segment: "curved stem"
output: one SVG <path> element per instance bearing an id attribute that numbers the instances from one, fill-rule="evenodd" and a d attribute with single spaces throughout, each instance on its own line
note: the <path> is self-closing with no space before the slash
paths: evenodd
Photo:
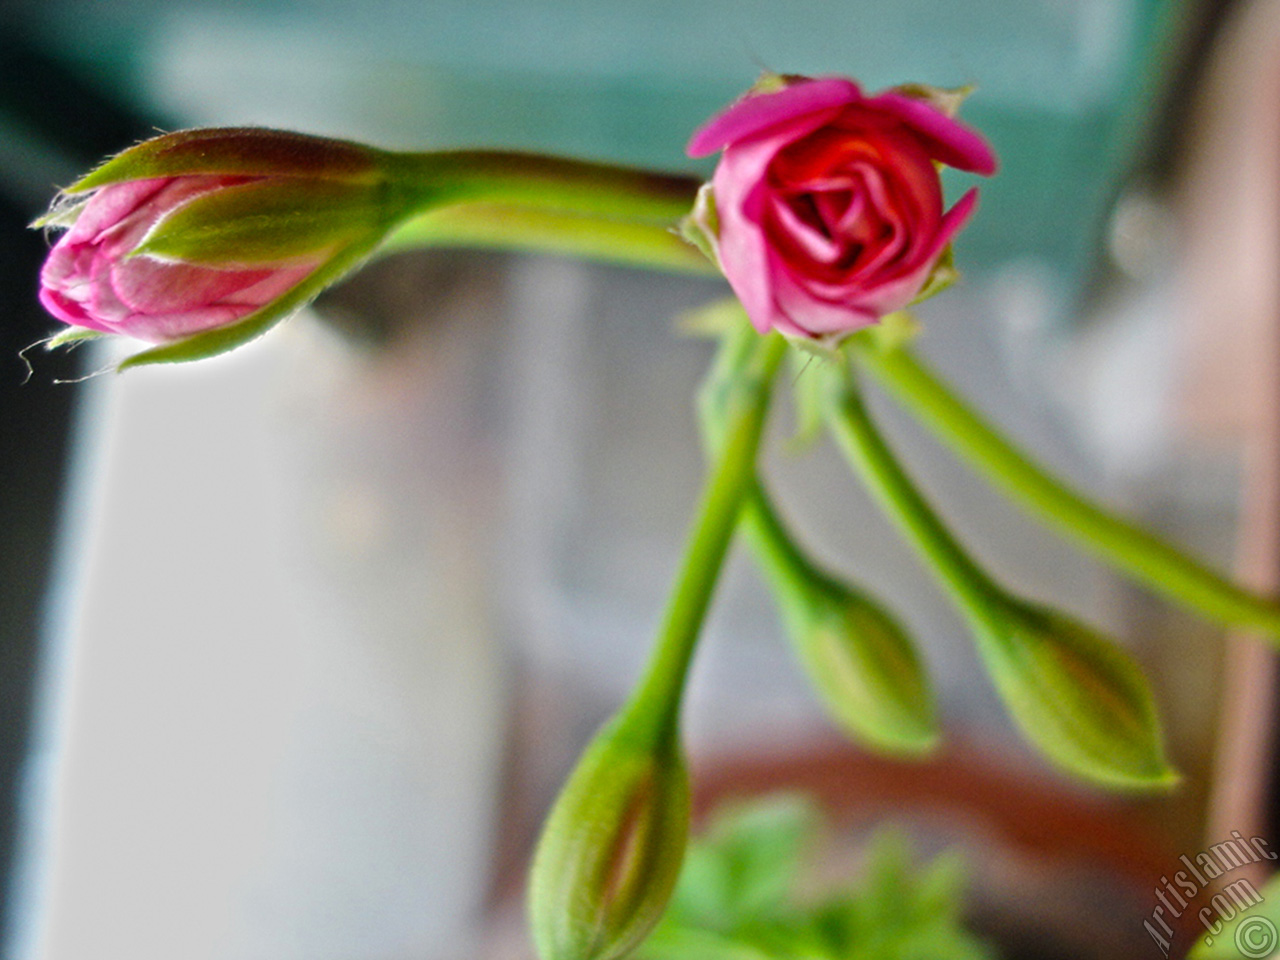
<path id="1" fill-rule="evenodd" d="M 733 382 L 728 402 L 724 440 L 713 462 L 682 563 L 659 630 L 658 637 L 644 676 L 622 712 L 624 723 L 637 723 L 660 737 L 676 727 L 685 678 L 744 498 L 753 481 L 755 460 L 767 411 L 773 378 L 787 346 L 784 339 L 775 333 L 759 340 L 750 365 Z"/>
<path id="2" fill-rule="evenodd" d="M 621 220 L 594 215 L 498 203 L 467 202 L 430 210 L 403 223 L 385 241 L 380 252 L 389 253 L 420 247 L 458 246 L 523 250 L 554 253 L 644 268 L 697 275 L 718 276 L 718 270 L 701 252 L 678 236 L 668 225 L 641 220 Z"/>
<path id="3" fill-rule="evenodd" d="M 835 587 L 829 575 L 814 564 L 797 546 L 790 532 L 780 518 L 769 495 L 760 481 L 756 479 L 749 490 L 743 506 L 741 523 L 757 562 L 766 574 L 766 579 L 782 596 L 786 596 L 793 603 L 811 602 L 816 592 L 829 584 Z"/>
<path id="4" fill-rule="evenodd" d="M 838 444 L 887 513 L 930 563 L 955 601 L 976 625 L 986 628 L 979 633 L 993 635 L 990 629 L 1010 602 L 1007 594 L 976 564 L 946 527 L 909 478 L 869 417 L 852 372 L 846 371 L 844 377 L 835 378 L 827 398 L 827 420 Z"/>
<path id="5" fill-rule="evenodd" d="M 424 208 L 469 201 L 494 202 L 632 220 L 673 223 L 691 211 L 700 180 L 688 176 L 661 174 L 599 163 L 519 152 L 469 150 L 391 154 L 386 161 L 390 180 Z"/>
<path id="6" fill-rule="evenodd" d="M 1252 626 L 1280 638 L 1280 603 L 1238 587 L 1160 539 L 1112 515 L 1053 477 L 1010 443 L 903 346 L 880 346 L 872 339 L 857 337 L 851 339 L 855 356 L 868 371 L 931 428 L 938 437 L 1039 518 L 1081 544 L 1104 560 L 1158 591 L 1223 623 Z"/>

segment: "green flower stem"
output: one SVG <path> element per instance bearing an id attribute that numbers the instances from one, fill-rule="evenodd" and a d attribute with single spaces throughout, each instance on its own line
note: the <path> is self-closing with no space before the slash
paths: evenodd
<path id="1" fill-rule="evenodd" d="M 1004 608 L 1011 602 L 1010 597 L 972 559 L 947 529 L 904 471 L 869 417 L 852 372 L 843 377 L 832 377 L 833 390 L 828 411 L 828 424 L 843 452 L 854 465 L 884 509 L 929 561 L 956 602 L 983 634 L 1000 630 Z"/>
<path id="2" fill-rule="evenodd" d="M 807 605 L 813 601 L 815 593 L 825 585 L 835 586 L 827 575 L 811 562 L 796 544 L 777 512 L 769 495 L 754 472 L 746 491 L 739 522 L 768 581 L 793 604 Z M 698 404 L 704 446 L 708 453 L 722 449 L 726 430 L 726 412 L 742 370 L 751 361 L 751 352 L 759 337 L 742 316 L 735 328 L 724 335 L 714 365 L 701 389 Z"/>
<path id="3" fill-rule="evenodd" d="M 771 394 L 773 377 L 786 350 L 786 341 L 776 333 L 759 339 L 750 365 L 734 380 L 726 409 L 724 441 L 712 465 L 680 571 L 663 618 L 654 650 L 643 678 L 622 712 L 621 725 L 645 727 L 655 738 L 668 737 L 678 724 L 681 697 L 688 668 L 745 496 L 753 481 L 755 460 Z"/>
<path id="4" fill-rule="evenodd" d="M 833 585 L 829 577 L 810 561 L 795 543 L 778 514 L 767 491 L 753 472 L 745 494 L 739 522 L 766 577 L 792 604 L 808 605 L 822 586 Z M 743 317 L 734 329 L 723 336 L 716 360 L 700 392 L 698 404 L 704 447 L 708 452 L 721 450 L 726 432 L 726 414 L 742 370 L 751 361 L 751 353 L 758 336 Z"/>
<path id="5" fill-rule="evenodd" d="M 862 366 L 927 424 L 944 443 L 975 466 L 1032 513 L 1110 563 L 1158 591 L 1220 622 L 1256 628 L 1280 639 L 1280 602 L 1254 594 L 1229 582 L 1160 539 L 1116 517 L 1087 500 L 1027 458 L 949 388 L 905 346 L 860 336 L 851 339 L 854 354 Z"/>
<path id="6" fill-rule="evenodd" d="M 675 273 L 718 276 L 716 268 L 705 256 L 665 225 L 642 220 L 622 220 L 600 216 L 508 204 L 469 202 L 434 209 L 407 221 L 391 234 L 380 251 L 386 253 L 421 247 L 457 246 L 527 250 L 553 253 Z"/>
<path id="7" fill-rule="evenodd" d="M 835 592 L 841 589 L 827 574 L 816 566 L 799 549 L 778 514 L 771 499 L 761 483 L 757 480 L 749 488 L 742 512 L 741 523 L 754 556 L 771 584 L 793 604 L 812 602 L 817 591 L 824 586 Z"/>
<path id="8" fill-rule="evenodd" d="M 447 151 L 443 152 L 386 155 L 384 168 L 397 188 L 405 191 L 422 209 L 469 201 L 493 202 L 621 219 L 673 224 L 691 211 L 700 181 L 692 177 L 659 174 L 604 164 L 526 153 L 493 151 Z"/>

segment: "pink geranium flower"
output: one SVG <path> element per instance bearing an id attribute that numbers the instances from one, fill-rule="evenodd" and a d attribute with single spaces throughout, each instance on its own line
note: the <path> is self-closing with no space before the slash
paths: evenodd
<path id="1" fill-rule="evenodd" d="M 724 151 L 713 178 L 714 221 L 703 222 L 723 271 L 758 331 L 778 330 L 792 337 L 837 339 L 910 304 L 924 289 L 948 245 L 976 208 L 976 190 L 969 190 L 950 210 L 945 209 L 937 164 L 986 175 L 994 173 L 998 161 L 982 136 L 950 117 L 926 95 L 907 88 L 866 97 L 851 80 L 787 78 L 782 90 L 747 95 L 696 131 L 687 148 L 691 157 Z"/>

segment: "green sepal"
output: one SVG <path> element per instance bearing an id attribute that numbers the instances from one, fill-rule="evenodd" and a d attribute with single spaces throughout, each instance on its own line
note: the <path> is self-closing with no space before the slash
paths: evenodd
<path id="1" fill-rule="evenodd" d="M 389 213 L 409 211 L 386 211 L 384 192 L 367 186 L 320 180 L 268 179 L 229 186 L 194 197 L 159 220 L 129 256 L 145 255 L 211 266 L 252 266 L 283 263 L 321 254 L 356 238 L 381 229 Z"/>
<path id="2" fill-rule="evenodd" d="M 324 289 L 361 264 L 376 249 L 377 243 L 366 240 L 351 246 L 337 254 L 293 288 L 237 323 L 200 332 L 183 339 L 144 350 L 125 359 L 116 367 L 117 373 L 133 367 L 162 363 L 187 362 L 204 359 L 227 352 L 253 340 L 306 305 Z"/>
<path id="3" fill-rule="evenodd" d="M 949 118 L 957 116 L 963 103 L 977 88 L 973 83 L 957 88 L 942 88 L 920 83 L 908 83 L 893 87 L 891 91 L 916 99 L 925 101 Z"/>
<path id="4" fill-rule="evenodd" d="M 66 229 L 71 227 L 78 218 L 89 198 L 85 197 L 70 197 L 61 193 L 54 201 L 49 211 L 29 224 L 29 228 L 36 229 Z"/>
<path id="5" fill-rule="evenodd" d="M 1099 784 L 1118 789 L 1159 790 L 1173 788 L 1181 779 L 1165 760 L 1160 726 L 1150 689 L 1141 670 L 1121 648 L 1098 631 L 1057 610 L 1005 596 L 988 624 L 976 626 L 980 653 L 1001 698 L 1022 732 L 1043 754 L 1068 771 Z"/>
<path id="6" fill-rule="evenodd" d="M 675 727 L 630 722 L 626 711 L 603 728 L 584 753 L 549 814 L 537 847 L 529 879 L 529 915 L 534 943 L 541 960 L 619 960 L 635 950 L 661 918 L 678 878 L 688 835 L 690 802 L 688 778 Z"/>
<path id="7" fill-rule="evenodd" d="M 953 244 L 948 243 L 933 266 L 922 288 L 908 306 L 913 306 L 932 297 L 953 285 L 959 279 L 960 275 L 954 264 Z"/>
<path id="8" fill-rule="evenodd" d="M 789 452 L 798 453 L 810 448 L 820 435 L 823 425 L 823 406 L 822 365 L 831 361 L 829 357 L 798 349 L 791 353 L 791 380 L 796 424 L 794 433 L 787 445 Z"/>
<path id="9" fill-rule="evenodd" d="M 105 332 L 93 329 L 75 326 L 69 326 L 44 342 L 44 348 L 49 351 L 65 346 L 108 336 Z"/>
<path id="10" fill-rule="evenodd" d="M 114 156 L 62 192 L 70 196 L 116 183 L 145 179 L 195 175 L 215 175 L 323 179 L 357 183 L 372 183 L 381 179 L 387 153 L 358 143 L 265 128 L 202 128 L 172 133 L 149 139 Z"/>
<path id="11" fill-rule="evenodd" d="M 779 92 L 785 89 L 797 80 L 808 79 L 780 74 L 766 69 L 757 78 L 747 92 L 746 96 L 766 95 Z"/>
<path id="12" fill-rule="evenodd" d="M 736 297 L 730 296 L 716 300 L 678 315 L 676 319 L 676 329 L 683 335 L 702 338 L 718 338 L 734 333 L 747 323 L 745 314 Z"/>
<path id="13" fill-rule="evenodd" d="M 880 352 L 889 352 L 903 348 L 913 342 L 918 336 L 921 328 L 919 323 L 910 312 L 904 310 L 888 314 L 881 318 L 878 323 L 864 328 L 851 335 L 847 341 L 851 348 L 868 349 Z"/>
<path id="14" fill-rule="evenodd" d="M 681 236 L 706 256 L 718 269 L 722 269 L 717 250 L 719 231 L 719 222 L 712 183 L 706 182 L 698 189 L 692 211 L 679 222 L 679 231 Z"/>

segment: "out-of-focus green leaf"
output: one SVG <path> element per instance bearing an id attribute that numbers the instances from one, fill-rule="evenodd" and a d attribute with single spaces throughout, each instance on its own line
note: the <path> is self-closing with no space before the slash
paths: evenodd
<path id="1" fill-rule="evenodd" d="M 668 914 L 640 950 L 640 960 L 991 960 L 995 953 L 964 928 L 961 906 L 963 873 L 958 857 L 946 852 L 928 864 L 914 865 L 905 838 L 888 830 L 872 841 L 861 877 L 848 887 L 815 898 L 802 895 L 807 854 L 814 850 L 819 824 L 814 808 L 798 797 L 776 797 L 723 811 L 704 838 L 691 847 Z"/>

